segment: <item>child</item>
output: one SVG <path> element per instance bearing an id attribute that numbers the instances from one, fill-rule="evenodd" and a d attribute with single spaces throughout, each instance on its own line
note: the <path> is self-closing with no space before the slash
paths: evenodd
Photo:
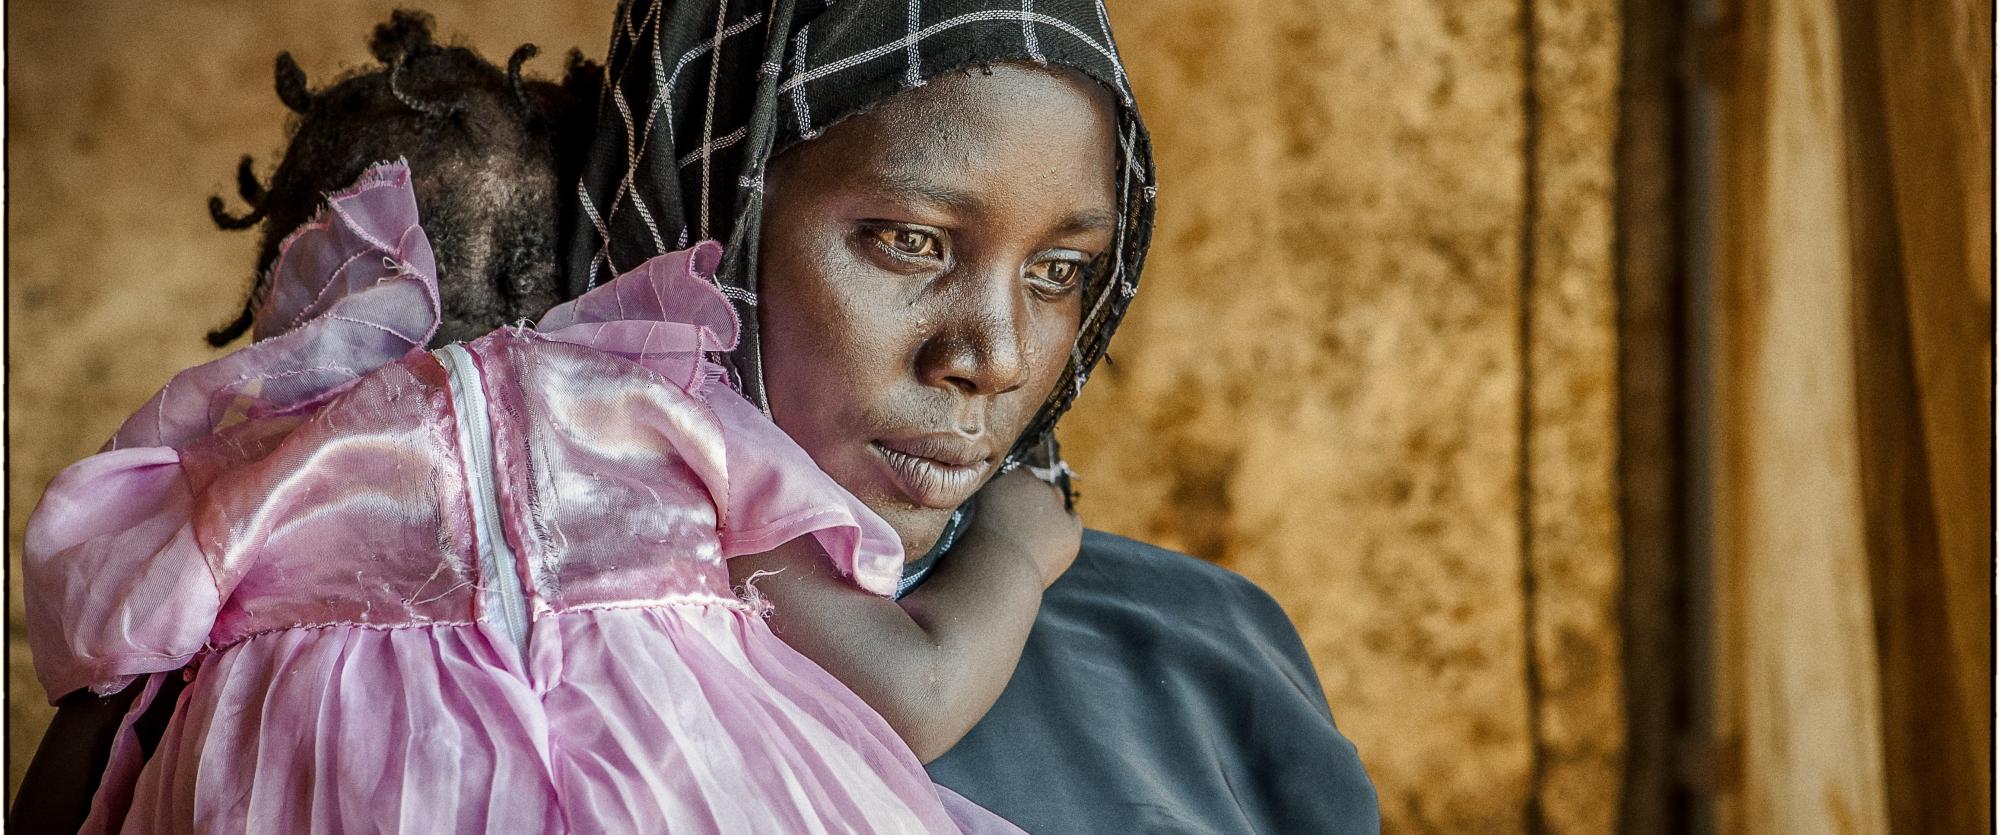
<path id="1" fill-rule="evenodd" d="M 904 562 L 897 535 L 726 384 L 711 357 L 734 346 L 738 323 L 710 279 L 721 252 L 712 242 L 656 259 L 542 316 L 459 343 L 554 298 L 554 247 L 533 237 L 551 227 L 562 90 L 519 81 L 520 52 L 505 75 L 464 50 L 432 45 L 424 19 L 400 13 L 374 40 L 389 69 L 352 78 L 315 97 L 282 58 L 279 89 L 303 117 L 271 193 L 242 189 L 266 224 L 265 275 L 241 318 L 214 338 L 255 327 L 256 343 L 175 377 L 96 454 L 58 475 L 30 521 L 26 553 L 30 633 L 38 673 L 52 696 L 143 687 L 113 749 L 86 831 L 1011 831 L 1007 823 L 929 782 L 910 746 L 940 753 L 990 705 L 998 685 L 964 688 L 917 679 L 942 669 L 1003 683 L 1020 647 L 993 643 L 979 617 L 913 617 L 889 601 Z M 953 559 L 990 583 L 991 604 L 1031 619 L 1040 591 L 1074 559 L 1079 529 L 1055 492 L 1017 472 L 999 478 Z M 824 670 L 773 635 L 754 589 L 737 594 L 729 561 L 766 552 L 847 578 L 843 589 L 789 582 L 783 619 L 792 633 L 865 645 L 920 633 L 931 652 L 848 665 L 854 653 L 823 654 Z M 358 159 L 403 155 L 416 163 L 372 165 L 311 220 L 287 226 L 296 194 Z M 190 679 L 149 757 L 130 726 L 176 671 Z M 944 701 L 916 720 L 903 706 L 926 696 Z M 1047 532 L 1030 541 L 1000 537 L 998 530 Z M 896 709 L 888 722 L 855 692 Z"/>

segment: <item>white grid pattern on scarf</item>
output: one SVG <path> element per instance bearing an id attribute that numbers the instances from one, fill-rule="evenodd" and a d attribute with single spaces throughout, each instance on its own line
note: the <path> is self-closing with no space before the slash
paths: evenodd
<path id="1" fill-rule="evenodd" d="M 921 52 L 920 47 L 921 39 L 909 36 L 906 55 L 905 85 L 911 87 L 922 86 L 925 82 L 921 72 Z M 909 35 L 913 36 L 921 30 L 921 0 L 909 0 L 907 18 Z"/>
<path id="2" fill-rule="evenodd" d="M 1104 42 L 1110 46 L 1109 57 L 1116 79 L 1116 86 L 1121 96 L 1123 105 L 1129 109 L 1134 106 L 1129 90 L 1129 82 L 1111 34 L 1107 13 L 1102 2 L 1098 2 L 1094 5 Z"/>
<path id="3" fill-rule="evenodd" d="M 690 151 L 679 159 L 676 165 L 680 168 L 686 168 L 703 159 L 732 147 L 746 138 L 748 131 L 747 123 L 726 135 L 718 138 L 700 148 Z"/>
<path id="4" fill-rule="evenodd" d="M 811 123 L 805 89 L 801 86 L 791 88 L 794 100 L 794 108 L 801 136 L 804 140 L 814 138 L 817 134 Z M 794 39 L 793 77 L 797 78 L 806 76 L 805 62 L 808 32 L 811 25 L 800 28 Z M 780 92 L 784 92 L 788 88 L 781 85 Z"/>
<path id="5" fill-rule="evenodd" d="M 1021 9 L 1022 13 L 1021 26 L 1025 48 L 1031 58 L 1035 63 L 1045 65 L 1048 61 L 1041 51 L 1038 35 L 1036 29 L 1036 22 L 1033 18 L 1033 0 L 1021 0 Z"/>
<path id="6" fill-rule="evenodd" d="M 794 35 L 790 74 L 779 86 L 779 93 L 788 93 L 802 140 L 818 136 L 805 91 L 809 84 L 899 50 L 906 52 L 905 83 L 915 87 L 922 83 L 921 43 L 931 36 L 969 24 L 1012 21 L 1020 23 L 1024 42 L 1032 59 L 1046 64 L 1037 30 L 1044 25 L 1071 36 L 1103 57 L 1112 66 L 1120 99 L 1129 106 L 1131 98 L 1122 64 L 1109 37 L 1109 23 L 1101 3 L 1092 3 L 1105 38 L 1101 41 L 1059 18 L 1034 11 L 1033 0 L 1022 0 L 1021 9 L 971 12 L 921 27 L 921 0 L 908 0 L 909 31 L 901 38 L 816 67 L 807 68 L 808 25 Z M 664 110 L 667 130 L 673 130 L 673 101 L 683 69 L 709 52 L 712 44 L 705 41 L 681 54 L 667 72 L 656 31 L 652 53 L 656 92 L 643 125 L 638 124 L 617 82 L 623 68 L 607 67 L 607 88 L 625 126 L 626 169 L 609 200 L 609 211 L 600 215 L 594 200 L 581 187 L 579 196 L 600 237 L 598 253 L 591 266 L 591 284 L 596 282 L 597 263 L 608 258 L 610 229 L 624 203 L 632 203 L 657 248 L 667 251 L 656 222 L 637 192 L 636 181 L 659 117 Z M 678 168 L 692 165 L 738 144 L 748 136 L 745 124 L 675 160 Z M 613 34 L 636 44 L 646 28 L 663 22 L 662 0 L 651 0 L 641 21 L 633 25 L 629 12 L 619 17 L 620 31 Z M 764 20 L 758 11 L 722 29 L 723 41 L 749 30 Z M 1131 162 L 1135 155 L 1129 135 L 1121 138 L 1128 176 L 1145 176 Z M 760 68 L 761 73 L 783 72 L 783 68 L 769 65 Z M 1156 192 L 1150 183 L 1142 185 L 1149 201 Z"/>
<path id="7" fill-rule="evenodd" d="M 640 215 L 659 253 L 669 251 L 650 212 L 639 195 L 636 181 L 639 169 L 651 145 L 650 139 L 662 112 L 666 118 L 664 129 L 671 133 L 674 129 L 671 103 L 681 74 L 688 65 L 707 54 L 715 42 L 705 41 L 683 52 L 675 61 L 671 72 L 667 72 L 659 47 L 660 39 L 655 31 L 651 54 L 657 93 L 650 107 L 643 127 L 637 125 L 618 81 L 623 67 L 609 66 L 605 68 L 606 87 L 622 119 L 624 128 L 626 168 L 613 192 L 609 211 L 601 217 L 584 187 L 578 185 L 582 201 L 600 236 L 598 251 L 591 261 L 588 283 L 593 286 L 598 282 L 598 263 L 604 263 L 615 275 L 618 266 L 609 263 L 610 224 L 615 221 L 621 204 L 629 201 Z M 754 13 L 722 29 L 720 39 L 724 41 L 752 29 L 763 21 L 763 13 Z M 659 14 L 662 0 L 654 0 L 641 26 L 654 26 L 665 19 Z M 614 32 L 614 41 L 621 35 L 635 45 L 642 33 L 636 30 Z M 688 244 L 688 231 L 684 225 L 678 236 L 677 249 Z M 695 153 L 720 151 L 723 146 L 700 149 Z M 619 22 L 621 26 L 629 21 L 629 15 L 620 15 Z"/>
<path id="8" fill-rule="evenodd" d="M 1117 59 L 1113 52 L 1088 34 L 1057 17 L 1044 14 L 1017 10 L 989 10 L 962 14 L 930 25 L 917 32 L 906 35 L 893 41 L 808 70 L 803 69 L 803 52 L 799 54 L 791 77 L 780 85 L 779 92 L 794 92 L 795 106 L 803 108 L 799 87 L 880 58 L 895 51 L 907 49 L 911 44 L 945 31 L 969 24 L 999 22 L 1030 22 L 1047 26 L 1070 35 L 1116 65 Z"/>

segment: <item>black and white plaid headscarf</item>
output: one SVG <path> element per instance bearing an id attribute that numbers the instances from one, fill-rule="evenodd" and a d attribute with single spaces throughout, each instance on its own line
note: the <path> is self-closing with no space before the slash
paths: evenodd
<path id="1" fill-rule="evenodd" d="M 1015 447 L 1008 461 L 1052 465 L 1050 430 L 1078 393 L 1133 297 L 1152 226 L 1155 188 L 1149 138 L 1139 117 L 1100 1 L 1086 0 L 621 0 L 617 13 L 594 140 L 577 190 L 579 204 L 565 241 L 572 296 L 660 254 L 702 239 L 722 240 L 727 254 L 719 279 L 744 321 L 744 341 L 729 359 L 748 399 L 763 404 L 761 356 L 756 326 L 757 261 L 764 173 L 772 156 L 899 92 L 956 68 L 1004 62 L 1031 62 L 1072 68 L 1105 85 L 1118 99 L 1120 224 L 1110 264 L 1090 277 L 1084 292 L 1084 319 L 1067 374 Z"/>

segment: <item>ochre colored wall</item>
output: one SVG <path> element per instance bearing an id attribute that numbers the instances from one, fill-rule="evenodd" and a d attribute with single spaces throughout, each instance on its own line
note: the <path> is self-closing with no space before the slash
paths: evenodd
<path id="1" fill-rule="evenodd" d="M 1619 29 L 1615 3 L 1568 0 L 1403 3 L 1123 3 L 1114 6 L 1131 74 L 1154 133 L 1162 184 L 1156 244 L 1131 319 L 1065 429 L 1090 524 L 1216 560 L 1257 580 L 1285 606 L 1311 650 L 1339 723 L 1358 745 L 1379 790 L 1388 829 L 1445 832 L 1518 832 L 1537 814 L 1549 830 L 1601 832 L 1614 829 L 1624 741 L 1617 620 L 1611 173 Z"/>
<path id="2" fill-rule="evenodd" d="M 1614 819 L 1623 735 L 1613 594 L 1618 575 L 1613 497 L 1610 170 L 1618 24 L 1609 0 L 1298 2 L 1120 0 L 1111 11 L 1157 144 L 1162 178 L 1158 235 L 1136 308 L 1065 432 L 1091 525 L 1220 561 L 1269 589 L 1299 626 L 1338 718 L 1374 775 L 1391 830 L 1519 831 L 1536 812 L 1559 831 L 1608 831 Z M 316 81 L 366 59 L 360 40 L 391 3 L 58 4 L 45 0 L 11 7 L 10 165 L 10 576 L 17 578 L 21 524 L 49 477 L 97 445 L 174 371 L 212 356 L 198 334 L 234 313 L 253 252 L 249 236 L 214 231 L 201 202 L 226 188 L 236 156 L 252 151 L 268 172 L 285 113 L 268 87 L 272 53 L 290 48 Z M 574 44 L 601 55 L 610 5 L 459 2 L 423 4 L 490 57 L 533 39 L 551 56 Z M 10 600 L 10 791 L 48 719 L 24 649 L 19 591 Z"/>

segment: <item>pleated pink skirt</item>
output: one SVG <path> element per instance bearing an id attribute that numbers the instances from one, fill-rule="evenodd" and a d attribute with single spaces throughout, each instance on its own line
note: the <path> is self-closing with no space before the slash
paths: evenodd
<path id="1" fill-rule="evenodd" d="M 932 782 L 885 721 L 830 675 L 779 641 L 758 617 L 734 606 L 698 605 L 575 611 L 546 616 L 534 624 L 525 670 L 504 641 L 479 624 L 374 629 L 347 625 L 262 633 L 208 656 L 176 705 L 174 720 L 138 778 L 123 832 L 355 832 L 910 833 L 1019 830 Z"/>

